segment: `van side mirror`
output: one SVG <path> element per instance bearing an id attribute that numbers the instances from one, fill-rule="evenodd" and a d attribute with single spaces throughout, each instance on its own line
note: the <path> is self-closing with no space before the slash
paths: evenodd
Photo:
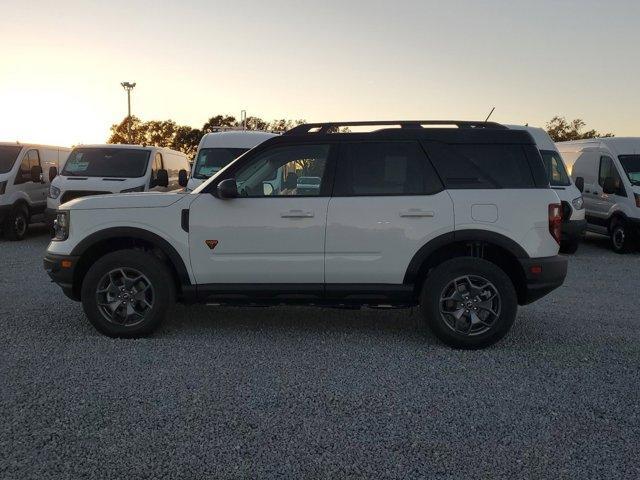
<path id="1" fill-rule="evenodd" d="M 617 187 L 615 183 L 615 181 L 613 177 L 606 177 L 604 181 L 603 188 L 603 193 L 608 194 L 615 194 L 617 191 Z"/>
<path id="2" fill-rule="evenodd" d="M 52 165 L 49 169 L 49 182 L 53 181 L 53 180 L 58 174 L 58 172 L 57 167 L 53 166 Z"/>
<path id="3" fill-rule="evenodd" d="M 168 173 L 166 169 L 159 169 L 157 172 L 156 177 L 155 186 L 166 187 L 168 187 L 169 181 L 168 177 Z"/>
<path id="4" fill-rule="evenodd" d="M 235 179 L 231 178 L 230 179 L 226 179 L 220 182 L 217 186 L 217 194 L 218 198 L 223 199 L 229 199 L 238 197 L 237 183 L 236 183 Z"/>
<path id="5" fill-rule="evenodd" d="M 37 182 L 38 183 L 42 182 L 41 176 L 42 174 L 42 170 L 41 166 L 37 165 L 35 165 L 31 167 L 30 171 L 31 181 L 35 183 Z"/>
<path id="6" fill-rule="evenodd" d="M 575 185 L 578 190 L 582 193 L 584 190 L 584 178 L 582 177 L 577 177 L 575 180 Z"/>
<path id="7" fill-rule="evenodd" d="M 183 188 L 187 186 L 188 180 L 188 175 L 186 170 L 182 169 L 179 172 L 178 176 L 178 180 L 179 186 L 183 187 Z"/>

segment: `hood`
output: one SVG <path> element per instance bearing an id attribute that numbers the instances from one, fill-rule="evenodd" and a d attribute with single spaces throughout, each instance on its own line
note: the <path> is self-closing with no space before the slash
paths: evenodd
<path id="1" fill-rule="evenodd" d="M 60 209 L 77 210 L 112 209 L 167 207 L 177 202 L 183 198 L 185 194 L 181 193 L 145 192 L 143 193 L 109 194 L 84 197 L 72 200 L 62 205 Z"/>

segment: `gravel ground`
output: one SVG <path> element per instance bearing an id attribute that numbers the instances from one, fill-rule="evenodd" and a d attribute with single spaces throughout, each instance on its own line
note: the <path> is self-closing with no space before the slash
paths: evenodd
<path id="1" fill-rule="evenodd" d="M 262 309 L 238 308 L 176 307 L 157 336 L 142 340 L 113 340 L 99 335 L 84 318 L 80 305 L 69 301 L 44 273 L 40 261 L 48 241 L 44 227 L 32 227 L 28 239 L 19 243 L 1 242 L 0 298 L 0 478 L 13 478 L 244 478 L 299 477 L 312 478 L 462 478 L 639 478 L 640 412 L 639 401 L 640 359 L 638 293 L 640 286 L 640 254 L 620 256 L 609 251 L 605 239 L 592 235 L 571 260 L 566 285 L 537 303 L 520 309 L 515 326 L 505 340 L 488 350 L 473 352 L 454 351 L 440 344 L 423 329 L 417 311 L 351 311 L 289 307 Z"/>

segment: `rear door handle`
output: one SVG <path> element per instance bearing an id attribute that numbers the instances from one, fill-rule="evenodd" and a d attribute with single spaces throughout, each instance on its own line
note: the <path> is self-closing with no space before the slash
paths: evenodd
<path id="1" fill-rule="evenodd" d="M 314 217 L 314 212 L 310 211 L 296 210 L 290 210 L 285 212 L 281 212 L 280 216 L 283 218 L 310 218 Z"/>
<path id="2" fill-rule="evenodd" d="M 435 215 L 434 211 L 429 211 L 416 208 L 411 208 L 406 210 L 400 211 L 400 216 L 403 217 L 434 217 Z"/>

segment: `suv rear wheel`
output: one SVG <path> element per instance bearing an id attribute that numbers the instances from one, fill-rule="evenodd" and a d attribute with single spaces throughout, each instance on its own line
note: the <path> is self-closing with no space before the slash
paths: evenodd
<path id="1" fill-rule="evenodd" d="M 445 343 L 456 348 L 473 349 L 484 348 L 497 342 L 508 332 L 514 321 L 517 311 L 517 298 L 515 289 L 509 277 L 498 267 L 492 263 L 478 258 L 466 257 L 449 260 L 441 264 L 432 271 L 425 281 L 421 295 L 421 310 L 429 327 L 438 338 Z"/>
<path id="2" fill-rule="evenodd" d="M 172 277 L 166 266 L 155 256 L 147 252 L 136 250 L 120 250 L 106 255 L 94 263 L 85 276 L 82 286 L 81 298 L 84 310 L 89 319 L 97 330 L 110 337 L 131 338 L 145 336 L 153 332 L 161 323 L 167 310 L 174 302 L 175 294 Z"/>

